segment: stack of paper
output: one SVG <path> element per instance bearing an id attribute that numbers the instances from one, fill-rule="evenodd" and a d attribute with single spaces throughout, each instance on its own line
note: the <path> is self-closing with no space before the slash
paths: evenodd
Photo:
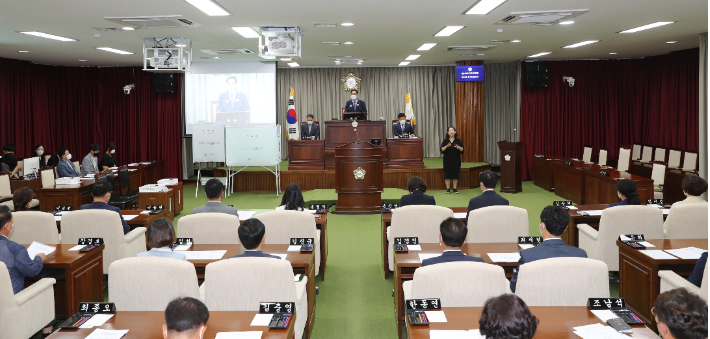
<path id="1" fill-rule="evenodd" d="M 250 325 L 251 326 L 268 326 L 273 316 L 273 314 L 255 314 L 255 315 Z"/>
<path id="2" fill-rule="evenodd" d="M 125 221 L 129 221 L 137 217 L 139 215 L 123 215 L 123 217 Z"/>
<path id="3" fill-rule="evenodd" d="M 52 253 L 56 250 L 56 247 L 54 247 L 50 246 L 34 241 L 32 243 L 27 249 L 28 254 L 30 259 L 33 260 L 37 254 L 42 253 L 46 255 L 48 255 Z"/>
<path id="4" fill-rule="evenodd" d="M 461 219 L 465 219 L 467 216 L 467 212 L 461 212 L 459 213 L 454 213 L 454 218 Z"/>
<path id="5" fill-rule="evenodd" d="M 263 331 L 243 331 L 241 332 L 221 332 L 217 333 L 215 339 L 261 339 Z"/>
<path id="6" fill-rule="evenodd" d="M 441 256 L 441 254 L 433 253 L 419 253 L 418 255 L 420 259 L 420 261 L 431 258 Z"/>
<path id="7" fill-rule="evenodd" d="M 668 250 L 665 251 L 682 259 L 699 259 L 702 254 L 703 253 L 708 251 L 699 248 L 693 247 L 689 247 L 685 248 Z"/>
<path id="8" fill-rule="evenodd" d="M 618 318 L 618 316 L 610 310 L 590 310 L 593 314 L 597 316 L 601 321 L 606 322 L 610 319 L 617 318 Z"/>
<path id="9" fill-rule="evenodd" d="M 226 254 L 227 250 L 216 250 L 212 251 L 173 251 L 176 253 L 181 253 L 185 255 L 188 260 L 217 260 L 221 259 Z"/>
<path id="10" fill-rule="evenodd" d="M 584 326 L 574 327 L 574 333 L 584 339 L 628 339 L 629 337 L 620 333 L 611 327 L 597 323 L 593 324 Z"/>
<path id="11" fill-rule="evenodd" d="M 290 245 L 287 249 L 287 251 L 292 252 L 290 251 L 299 252 L 301 248 L 301 245 Z"/>
<path id="12" fill-rule="evenodd" d="M 518 262 L 520 259 L 520 255 L 517 251 L 513 253 L 487 253 L 492 262 L 503 262 L 507 263 Z"/>
<path id="13" fill-rule="evenodd" d="M 253 216 L 257 211 L 251 210 L 243 210 L 238 212 L 239 216 L 239 219 L 243 221 L 244 220 L 246 220 L 252 218 Z"/>
<path id="14" fill-rule="evenodd" d="M 447 322 L 447 319 L 444 313 L 444 311 L 425 311 L 424 313 L 425 313 L 427 318 L 430 323 L 436 323 L 438 322 L 443 323 Z"/>
<path id="15" fill-rule="evenodd" d="M 407 245 L 408 252 L 409 251 L 421 251 L 421 245 Z"/>
<path id="16" fill-rule="evenodd" d="M 479 329 L 474 329 L 470 330 L 429 330 L 429 338 L 432 339 L 485 339 L 485 337 L 481 335 Z"/>
<path id="17" fill-rule="evenodd" d="M 97 329 L 94 331 L 88 336 L 84 339 L 119 339 L 129 332 L 129 330 L 111 330 Z"/>
<path id="18" fill-rule="evenodd" d="M 94 314 L 90 319 L 80 326 L 80 328 L 82 328 L 86 329 L 101 326 L 112 317 L 113 317 L 113 314 Z"/>

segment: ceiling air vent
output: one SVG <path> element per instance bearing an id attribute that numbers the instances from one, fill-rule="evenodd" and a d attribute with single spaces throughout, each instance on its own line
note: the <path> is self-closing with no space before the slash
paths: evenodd
<path id="1" fill-rule="evenodd" d="M 332 46 L 336 46 L 340 45 L 340 42 L 323 42 L 323 45 Z"/>
<path id="2" fill-rule="evenodd" d="M 451 46 L 445 49 L 444 51 L 448 52 L 452 51 L 461 52 L 474 52 L 490 50 L 491 49 L 497 47 L 496 45 L 480 45 L 476 46 Z"/>
<path id="3" fill-rule="evenodd" d="M 496 44 L 504 44 L 510 42 L 510 40 L 493 40 L 489 43 Z"/>
<path id="4" fill-rule="evenodd" d="M 547 26 L 563 21 L 569 20 L 585 13 L 589 11 L 589 9 L 579 9 L 577 10 L 563 10 L 543 11 L 521 12 L 512 12 L 507 16 L 495 23 L 498 25 L 525 24 Z"/>
<path id="5" fill-rule="evenodd" d="M 335 28 L 337 26 L 336 23 L 317 23 L 316 22 L 315 27 L 320 28 Z"/>
<path id="6" fill-rule="evenodd" d="M 207 54 L 218 55 L 226 55 L 247 54 L 254 54 L 254 52 L 249 49 L 209 49 L 205 50 L 199 50 L 202 52 Z"/>
<path id="7" fill-rule="evenodd" d="M 147 16 L 125 17 L 105 17 L 106 20 L 125 26 L 130 26 L 136 28 L 163 28 L 186 27 L 201 27 L 202 25 L 186 19 L 179 15 L 166 15 L 162 16 Z"/>
<path id="8" fill-rule="evenodd" d="M 94 29 L 100 31 L 121 31 L 121 29 L 113 27 L 91 27 Z"/>

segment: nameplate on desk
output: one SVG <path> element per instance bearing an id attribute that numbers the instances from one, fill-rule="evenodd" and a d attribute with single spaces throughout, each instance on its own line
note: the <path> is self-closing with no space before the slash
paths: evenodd
<path id="1" fill-rule="evenodd" d="M 544 155 L 534 155 L 535 157 L 544 159 L 547 157 Z"/>
<path id="2" fill-rule="evenodd" d="M 419 244 L 418 237 L 395 237 L 394 240 L 394 244 L 417 245 Z"/>
<path id="3" fill-rule="evenodd" d="M 571 161 L 567 161 L 566 160 L 565 165 L 570 166 L 574 166 L 573 162 Z"/>
<path id="4" fill-rule="evenodd" d="M 259 311 L 260 314 L 265 314 L 286 313 L 294 313 L 295 309 L 295 302 L 260 302 Z"/>
<path id="5" fill-rule="evenodd" d="M 589 298 L 587 305 L 590 310 L 607 310 L 619 308 L 627 308 L 625 303 L 624 298 Z"/>
<path id="6" fill-rule="evenodd" d="M 146 208 L 144 209 L 151 211 L 161 211 L 165 209 L 165 206 L 163 205 L 146 205 Z"/>
<path id="7" fill-rule="evenodd" d="M 309 206 L 309 210 L 318 210 L 322 209 L 323 210 L 327 209 L 327 205 L 325 204 L 310 204 Z"/>
<path id="8" fill-rule="evenodd" d="M 398 208 L 398 204 L 396 203 L 392 203 L 382 202 L 381 208 L 382 207 L 383 208 L 394 209 Z"/>
<path id="9" fill-rule="evenodd" d="M 632 241 L 645 241 L 645 238 L 643 234 L 623 234 L 625 235 L 620 235 L 618 240 L 623 241 L 621 242 Z"/>
<path id="10" fill-rule="evenodd" d="M 518 239 L 518 244 L 531 244 L 534 246 L 536 246 L 542 243 L 544 239 L 541 237 L 520 236 L 519 236 Z"/>
<path id="11" fill-rule="evenodd" d="M 664 199 L 647 199 L 646 202 L 647 205 L 655 205 L 664 206 L 665 204 Z"/>
<path id="12" fill-rule="evenodd" d="M 73 206 L 59 205 L 57 207 L 56 205 L 54 211 L 58 212 L 73 211 L 74 209 L 74 207 Z"/>
<path id="13" fill-rule="evenodd" d="M 193 238 L 176 238 L 175 244 L 177 245 L 181 245 L 192 244 L 193 242 Z"/>
<path id="14" fill-rule="evenodd" d="M 431 299 L 409 299 L 405 301 L 406 310 L 441 310 L 441 304 L 439 298 L 433 298 Z"/>
<path id="15" fill-rule="evenodd" d="M 609 177 L 610 175 L 610 173 L 606 171 L 602 170 L 600 172 L 599 170 L 599 175 L 602 176 Z"/>
<path id="16" fill-rule="evenodd" d="M 564 200 L 560 201 L 553 201 L 553 206 L 559 206 L 563 207 L 568 206 L 572 206 L 573 204 L 574 203 L 570 200 Z"/>
<path id="17" fill-rule="evenodd" d="M 81 302 L 79 306 L 79 312 L 88 313 L 93 313 L 100 314 L 98 313 L 109 314 L 114 314 L 116 311 L 115 303 L 111 302 L 95 302 L 97 303 L 89 302 Z"/>
<path id="18" fill-rule="evenodd" d="M 309 245 L 314 244 L 314 238 L 290 238 L 290 245 L 305 245 L 303 244 Z"/>
<path id="19" fill-rule="evenodd" d="M 102 238 L 79 238 L 78 241 L 77 245 L 100 245 L 104 244 L 104 239 Z"/>

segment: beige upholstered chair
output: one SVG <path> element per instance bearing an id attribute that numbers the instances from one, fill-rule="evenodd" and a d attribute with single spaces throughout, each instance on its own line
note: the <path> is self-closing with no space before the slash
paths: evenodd
<path id="1" fill-rule="evenodd" d="M 187 215 L 179 219 L 177 225 L 177 236 L 183 238 L 193 238 L 193 241 L 198 244 L 241 244 L 238 236 L 239 218 L 233 215 L 222 213 L 198 213 L 200 214 Z"/>
<path id="2" fill-rule="evenodd" d="M 55 318 L 55 307 L 53 286 L 57 281 L 52 278 L 43 278 L 38 281 L 17 294 L 13 293 L 12 285 L 8 270 L 5 264 L 0 261 L 0 330 L 0 339 L 7 339 L 30 338 L 37 332 L 41 330 L 51 321 Z"/>
<path id="3" fill-rule="evenodd" d="M 80 164 L 80 162 L 78 161 L 73 161 L 75 162 L 71 162 L 73 163 L 75 168 L 77 172 L 81 173 Z"/>
<path id="4" fill-rule="evenodd" d="M 660 285 L 660 292 L 662 293 L 677 288 L 684 287 L 689 291 L 698 294 L 703 300 L 708 301 L 708 268 L 706 264 L 700 289 L 686 279 L 672 271 L 662 270 L 659 271 Z"/>
<path id="5" fill-rule="evenodd" d="M 533 261 L 520 266 L 518 274 L 518 280 L 515 294 L 522 298 L 528 306 L 585 306 L 589 298 L 595 297 L 606 298 L 610 296 L 607 265 L 601 261 L 586 258 L 570 257 L 559 257 Z"/>
<path id="6" fill-rule="evenodd" d="M 296 306 L 295 338 L 301 338 L 308 318 L 308 301 L 306 289 L 307 277 L 298 282 L 294 282 L 294 274 L 289 261 L 270 258 L 247 257 L 223 260 L 208 264 L 205 271 L 205 281 L 203 285 L 205 293 L 204 302 L 210 311 L 258 311 L 260 302 L 270 301 L 295 302 Z"/>
<path id="7" fill-rule="evenodd" d="M 592 150 L 592 148 L 590 147 L 584 147 L 583 151 L 583 155 L 582 160 L 585 162 L 591 162 Z"/>
<path id="8" fill-rule="evenodd" d="M 517 241 L 518 236 L 529 236 L 528 212 L 525 209 L 512 206 L 490 206 L 470 211 L 468 218 L 468 230 L 467 243 L 492 243 L 513 242 Z"/>
<path id="9" fill-rule="evenodd" d="M 686 171 L 694 171 L 696 170 L 697 160 L 697 153 L 687 152 L 685 152 L 685 156 L 682 169 Z"/>
<path id="10" fill-rule="evenodd" d="M 12 213 L 14 222 L 14 229 L 11 235 L 10 240 L 20 244 L 30 244 L 35 241 L 45 244 L 59 244 L 61 239 L 58 230 L 54 216 L 52 214 L 38 211 L 23 211 Z"/>
<path id="11" fill-rule="evenodd" d="M 654 163 L 652 167 L 652 171 L 651 178 L 653 180 L 654 190 L 654 199 L 663 199 L 663 189 L 665 177 L 666 170 L 666 166 L 662 164 Z"/>
<path id="12" fill-rule="evenodd" d="M 632 159 L 635 160 L 640 160 L 641 158 L 641 145 L 635 144 L 634 144 L 632 148 L 633 150 Z"/>
<path id="13" fill-rule="evenodd" d="M 54 187 L 56 175 L 55 168 L 49 167 L 45 169 L 40 171 L 41 182 L 43 188 L 50 188 Z"/>
<path id="14" fill-rule="evenodd" d="M 189 262 L 171 258 L 157 257 L 133 257 L 118 260 L 112 263 L 109 269 L 109 301 L 115 303 L 118 310 L 127 311 L 164 311 L 170 301 L 181 296 L 199 298 L 199 290 L 197 277 L 194 265 Z"/>
<path id="15" fill-rule="evenodd" d="M 658 239 L 663 239 L 663 224 L 662 211 L 655 207 L 640 205 L 632 205 L 630 206 L 617 206 L 605 209 L 602 213 L 598 231 L 586 224 L 579 224 L 579 247 L 587 252 L 588 258 L 602 261 L 606 263 L 610 271 L 619 271 L 619 251 L 616 242 L 620 234 L 643 234 L 647 240 Z"/>
<path id="16" fill-rule="evenodd" d="M 392 213 L 391 225 L 387 229 L 389 270 L 394 270 L 394 257 L 393 248 L 394 238 L 399 237 L 418 237 L 420 243 L 439 243 L 440 225 L 443 220 L 454 216 L 453 210 L 445 207 L 426 205 L 414 205 L 395 208 Z"/>
<path id="17" fill-rule="evenodd" d="M 507 293 L 511 293 L 509 283 L 501 266 L 477 262 L 465 261 L 441 263 L 418 268 L 415 272 L 413 280 L 403 283 L 404 299 L 414 299 L 439 298 L 446 307 L 481 307 L 488 298 Z"/>
<path id="18" fill-rule="evenodd" d="M 643 163 L 650 163 L 652 160 L 653 147 L 649 146 L 643 146 L 643 150 L 642 155 L 640 161 Z"/>
<path id="19" fill-rule="evenodd" d="M 93 209 L 89 210 L 79 210 L 63 214 L 61 223 L 62 233 L 61 240 L 63 244 L 77 244 L 79 238 L 104 238 L 105 248 L 103 252 L 103 268 L 104 274 L 108 274 L 111 263 L 117 260 L 129 257 L 135 257 L 138 253 L 146 250 L 145 227 L 138 227 L 127 234 L 123 235 L 123 227 L 118 213 L 108 210 Z"/>
<path id="20" fill-rule="evenodd" d="M 314 250 L 315 254 L 316 276 L 320 271 L 320 237 L 321 231 L 317 229 L 314 216 L 312 214 L 299 211 L 286 210 L 282 211 L 271 211 L 253 216 L 258 219 L 264 224 L 266 229 L 264 244 L 289 244 L 291 238 L 314 238 L 315 246 Z"/>
<path id="21" fill-rule="evenodd" d="M 674 204 L 671 208 L 664 224 L 665 239 L 708 239 L 708 202 L 703 203 Z"/>
<path id="22" fill-rule="evenodd" d="M 662 148 L 656 148 L 654 155 L 654 161 L 659 162 L 665 162 L 666 149 Z"/>
<path id="23" fill-rule="evenodd" d="M 1 175 L 0 176 L 0 199 L 7 198 L 12 198 L 13 195 L 11 190 L 10 179 L 8 174 L 3 174 Z"/>
<path id="24" fill-rule="evenodd" d="M 603 149 L 602 148 L 599 152 L 599 163 L 597 163 L 601 166 L 606 166 L 607 162 L 608 153 L 607 150 Z"/>
<path id="25" fill-rule="evenodd" d="M 681 151 L 679 150 L 670 150 L 669 153 L 668 164 L 668 168 L 672 169 L 676 169 L 680 167 Z"/>
<path id="26" fill-rule="evenodd" d="M 619 152 L 619 158 L 617 168 L 618 171 L 624 172 L 628 171 L 630 163 L 630 157 L 631 151 L 627 149 L 621 148 Z"/>

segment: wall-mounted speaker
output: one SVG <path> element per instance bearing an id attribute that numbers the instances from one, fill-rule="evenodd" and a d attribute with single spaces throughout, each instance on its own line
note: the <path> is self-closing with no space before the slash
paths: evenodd
<path id="1" fill-rule="evenodd" d="M 524 85 L 527 87 L 548 87 L 548 62 L 538 61 L 540 62 L 524 62 Z"/>
<path id="2" fill-rule="evenodd" d="M 157 73 L 152 73 L 152 86 L 155 93 L 174 93 L 177 89 L 177 82 L 178 80 L 174 73 L 159 73 L 155 72 Z"/>

